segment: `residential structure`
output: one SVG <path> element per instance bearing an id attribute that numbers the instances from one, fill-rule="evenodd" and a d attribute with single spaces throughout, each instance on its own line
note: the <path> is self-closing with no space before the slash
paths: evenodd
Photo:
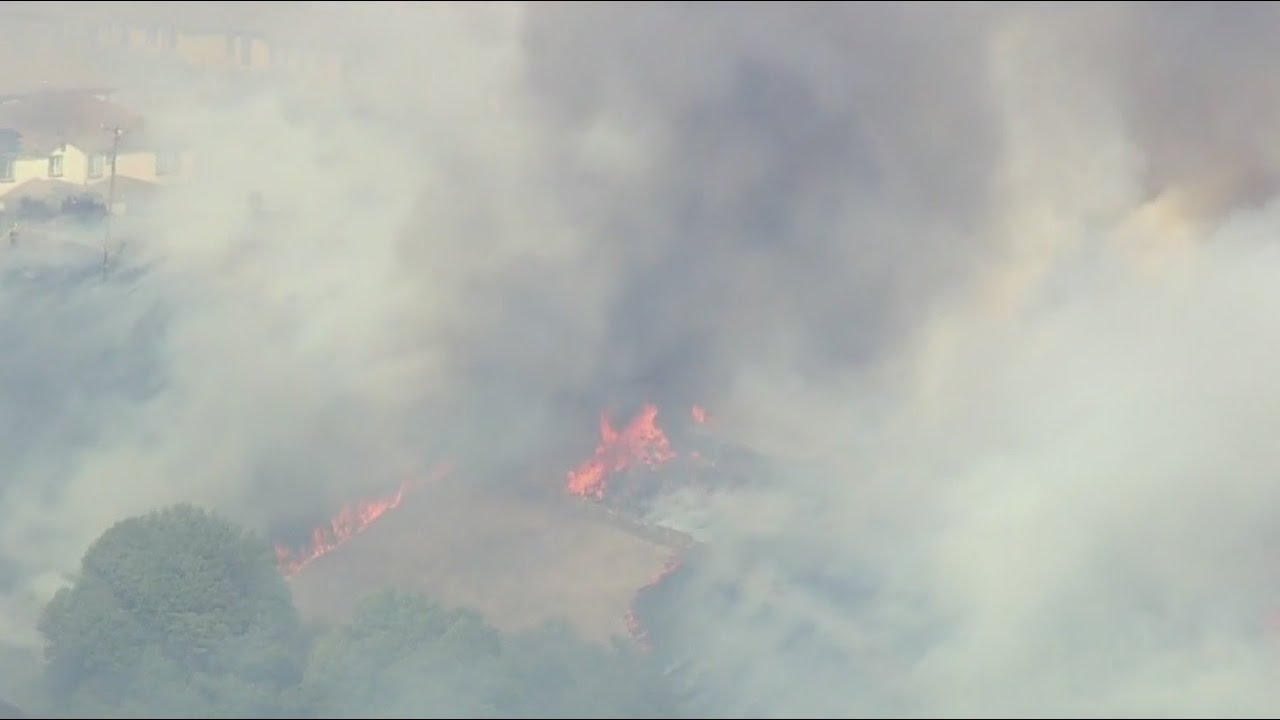
<path id="1" fill-rule="evenodd" d="M 98 24 L 88 27 L 91 46 L 101 49 L 121 49 L 161 56 L 170 55 L 196 68 L 212 71 L 244 71 L 289 73 L 302 80 L 336 81 L 341 71 L 337 55 L 306 48 L 292 47 L 254 32 L 218 30 L 184 29 L 171 25 L 141 27 L 112 24 Z"/>
<path id="2" fill-rule="evenodd" d="M 160 185 L 185 176 L 189 170 L 191 156 L 180 148 L 165 147 L 149 137 L 142 119 L 109 99 L 112 93 L 104 90 L 75 91 L 47 91 L 18 96 L 0 97 L 0 204 L 7 205 L 6 198 L 32 194 L 47 195 L 57 191 L 67 193 L 78 187 L 105 197 L 96 186 L 111 179 L 113 157 L 115 178 Z"/>
<path id="3" fill-rule="evenodd" d="M 300 82 L 334 89 L 341 80 L 342 64 L 339 52 L 318 46 L 313 40 L 288 40 L 310 3 L 118 3 L 108 4 L 69 2 L 55 4 L 8 2 L 0 6 L 0 40 L 5 40 L 5 32 L 13 34 L 12 41 L 44 46 L 71 47 L 89 55 L 112 53 L 155 58 L 171 58 L 197 70 L 208 72 L 244 72 L 285 76 Z"/>

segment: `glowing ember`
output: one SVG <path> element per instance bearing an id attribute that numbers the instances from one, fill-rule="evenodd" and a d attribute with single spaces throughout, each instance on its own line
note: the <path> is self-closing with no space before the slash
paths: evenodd
<path id="1" fill-rule="evenodd" d="M 691 414 L 693 422 L 700 425 L 707 423 L 707 417 L 706 410 L 700 406 L 696 405 L 692 407 Z"/>
<path id="2" fill-rule="evenodd" d="M 648 634 L 633 608 L 627 610 L 623 619 L 629 634 L 644 652 L 649 652 L 652 648 L 648 638 Z M 673 556 L 667 559 L 662 569 L 646 583 L 637 590 L 637 597 L 646 590 L 656 587 L 664 580 L 676 572 L 680 567 L 679 557 Z"/>
<path id="3" fill-rule="evenodd" d="M 655 467 L 675 457 L 668 438 L 656 422 L 658 411 L 655 405 L 647 405 L 621 430 L 614 428 L 607 416 L 602 414 L 600 421 L 601 440 L 593 456 L 568 474 L 568 491 L 575 495 L 603 499 L 607 477 L 612 474 L 625 471 L 637 465 Z"/>
<path id="4" fill-rule="evenodd" d="M 624 616 L 624 620 L 628 633 L 641 650 L 645 652 L 650 652 L 652 647 L 648 639 L 648 634 L 646 630 L 633 609 L 628 609 Z"/>

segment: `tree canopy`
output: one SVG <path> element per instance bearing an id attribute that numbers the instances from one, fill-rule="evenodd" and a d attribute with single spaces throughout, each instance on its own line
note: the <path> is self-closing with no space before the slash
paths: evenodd
<path id="1" fill-rule="evenodd" d="M 310 633 L 304 628 L 266 542 L 223 518 L 189 505 L 179 505 L 120 522 L 105 532 L 85 553 L 78 578 L 48 603 L 39 626 L 47 641 L 45 677 L 50 700 L 44 714 L 65 717 L 674 717 L 680 710 L 650 659 L 628 645 L 599 646 L 577 636 L 566 624 L 555 624 L 520 633 L 501 633 L 472 609 L 444 607 L 420 593 L 391 589 L 375 592 L 362 603 L 348 623 Z"/>
<path id="2" fill-rule="evenodd" d="M 44 610 L 39 629 L 45 637 L 50 689 L 67 711 L 132 715 L 236 716 L 243 714 L 272 715 L 285 711 L 278 703 L 279 691 L 296 683 L 303 666 L 305 649 L 300 622 L 288 588 L 276 569 L 269 544 L 223 518 L 189 505 L 179 505 L 117 523 L 103 534 L 84 554 L 79 575 L 72 586 L 59 591 Z M 133 705 L 138 697 L 147 698 L 152 711 Z"/>
<path id="3" fill-rule="evenodd" d="M 320 636 L 315 645 L 302 689 L 311 710 L 317 714 L 341 717 L 471 717 L 491 715 L 488 683 L 494 676 L 501 645 L 500 635 L 473 611 L 443 608 L 421 594 L 389 590 L 372 595 L 359 607 L 351 623 Z"/>

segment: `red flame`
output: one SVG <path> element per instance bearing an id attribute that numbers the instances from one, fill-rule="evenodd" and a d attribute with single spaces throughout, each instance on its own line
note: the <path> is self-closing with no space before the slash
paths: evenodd
<path id="1" fill-rule="evenodd" d="M 627 610 L 623 618 L 628 632 L 632 638 L 643 651 L 648 652 L 652 650 L 648 637 L 648 633 L 636 614 L 633 608 Z M 637 597 L 644 591 L 655 587 L 680 568 L 680 559 L 673 555 L 666 560 L 662 569 L 636 591 Z"/>
<path id="2" fill-rule="evenodd" d="M 621 430 L 615 428 L 605 413 L 600 416 L 600 441 L 593 456 L 568 473 L 567 489 L 571 494 L 603 500 L 608 476 L 642 465 L 654 468 L 677 457 L 667 436 L 657 422 L 658 408 L 649 403 Z M 647 631 L 632 607 L 625 612 L 623 619 L 628 633 L 644 652 L 651 650 Z M 637 590 L 637 596 L 654 587 L 680 568 L 679 558 L 674 556 L 665 561 L 663 569 Z M 703 425 L 709 420 L 704 407 L 695 405 L 691 410 L 691 418 L 694 424 Z M 695 450 L 688 455 L 694 462 L 704 462 L 702 456 Z"/>
<path id="3" fill-rule="evenodd" d="M 412 486 L 406 481 L 393 493 L 384 497 L 350 504 L 342 508 L 327 525 L 318 527 L 313 531 L 310 545 L 301 551 L 295 551 L 285 546 L 277 544 L 275 550 L 278 568 L 287 577 L 292 577 L 312 562 L 326 555 L 356 535 L 360 534 L 387 512 L 398 507 Z M 429 482 L 440 478 L 449 473 L 451 467 L 449 463 L 441 463 L 430 472 L 423 482 Z"/>
<path id="4" fill-rule="evenodd" d="M 350 504 L 344 507 L 332 518 L 327 526 L 318 527 L 313 531 L 310 545 L 306 549 L 296 552 L 282 545 L 276 545 L 277 564 L 286 577 L 292 577 L 310 563 L 331 552 L 351 538 L 367 529 L 371 524 L 386 513 L 400 505 L 408 486 L 402 485 L 392 494 L 382 498 Z"/>
<path id="5" fill-rule="evenodd" d="M 600 420 L 600 430 L 601 440 L 592 458 L 585 461 L 568 474 L 568 491 L 575 495 L 603 499 L 606 479 L 609 475 L 624 471 L 638 464 L 655 467 L 675 457 L 668 438 L 656 422 L 658 408 L 651 404 L 643 407 L 630 423 L 620 430 L 614 428 L 607 416 L 602 414 Z"/>

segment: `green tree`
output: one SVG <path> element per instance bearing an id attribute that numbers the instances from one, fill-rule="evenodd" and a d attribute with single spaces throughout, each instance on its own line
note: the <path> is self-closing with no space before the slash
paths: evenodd
<path id="1" fill-rule="evenodd" d="M 108 529 L 85 553 L 75 584 L 58 592 L 46 607 L 39 628 L 46 639 L 46 678 L 56 712 L 72 715 L 155 717 L 261 717 L 293 714 L 283 699 L 300 678 L 305 657 L 304 634 L 288 588 L 276 569 L 269 544 L 215 514 L 184 504 L 125 520 Z"/>
<path id="2" fill-rule="evenodd" d="M 564 623 L 549 624 L 529 632 L 503 636 L 473 611 L 444 608 L 419 593 L 382 591 L 363 601 L 349 625 L 330 630 L 316 642 L 303 685 L 307 709 L 314 717 L 383 718 L 438 717 L 465 718 L 499 717 L 520 718 L 578 717 L 582 718 L 679 717 L 679 706 L 650 657 L 625 642 L 604 646 L 585 641 Z"/>
<path id="3" fill-rule="evenodd" d="M 491 687 L 496 677 L 501 644 L 498 632 L 472 610 L 444 608 L 421 594 L 385 589 L 362 602 L 349 625 L 328 631 L 315 644 L 303 685 L 303 695 L 312 714 L 325 717 L 486 717 L 494 714 L 490 705 Z"/>

